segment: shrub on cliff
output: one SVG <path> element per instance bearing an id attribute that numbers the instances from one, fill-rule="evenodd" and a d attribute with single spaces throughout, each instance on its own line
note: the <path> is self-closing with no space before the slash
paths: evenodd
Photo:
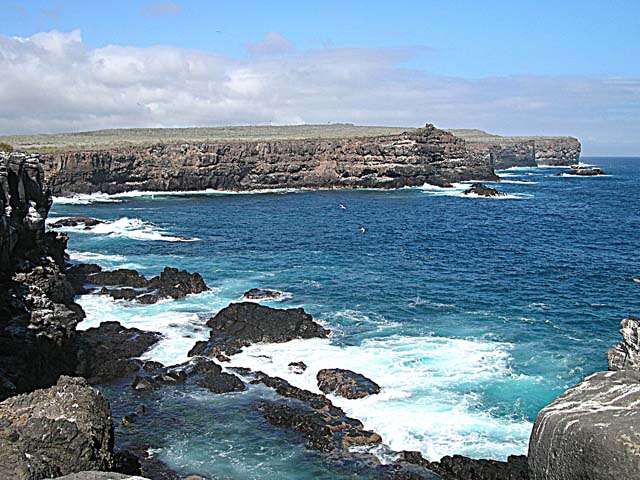
<path id="1" fill-rule="evenodd" d="M 9 144 L 8 143 L 0 142 L 0 152 L 11 152 L 13 151 L 13 147 Z"/>

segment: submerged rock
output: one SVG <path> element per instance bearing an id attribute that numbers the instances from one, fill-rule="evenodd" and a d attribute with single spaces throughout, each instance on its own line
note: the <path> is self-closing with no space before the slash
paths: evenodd
<path id="1" fill-rule="evenodd" d="M 293 309 L 277 309 L 249 302 L 233 303 L 223 309 L 208 321 L 207 325 L 211 328 L 210 339 L 206 342 L 198 342 L 189 353 L 190 357 L 197 354 L 212 355 L 220 353 L 231 355 L 240 352 L 242 348 L 258 342 L 271 343 L 282 343 L 298 338 L 326 338 L 330 332 L 313 320 L 311 316 L 301 308 Z"/>
<path id="2" fill-rule="evenodd" d="M 640 404 L 640 373 L 628 370 L 613 372 L 600 372 L 586 378 L 583 382 L 567 391 L 539 413 L 535 421 L 529 444 L 529 468 L 532 480 L 593 480 L 637 478 L 640 466 L 640 416 L 637 409 Z"/>
<path id="3" fill-rule="evenodd" d="M 243 294 L 243 298 L 247 300 L 276 300 L 281 299 L 283 295 L 282 292 L 276 290 L 253 288 Z"/>
<path id="4" fill-rule="evenodd" d="M 611 349 L 607 353 L 609 370 L 621 370 L 628 369 L 640 371 L 640 319 L 631 317 L 622 320 L 620 333 L 622 334 L 624 340 Z"/>
<path id="5" fill-rule="evenodd" d="M 53 387 L 13 397 L 0 404 L 0 479 L 38 479 L 56 477 L 86 470 L 108 470 L 112 465 L 113 429 L 108 402 L 98 391 L 90 387 L 84 379 L 62 376 Z"/>
<path id="6" fill-rule="evenodd" d="M 78 216 L 80 217 L 71 217 L 65 218 L 58 220 L 50 225 L 53 227 L 75 227 L 79 225 L 83 225 L 88 228 L 104 223 L 104 221 L 89 217 Z"/>
<path id="7" fill-rule="evenodd" d="M 481 183 L 473 183 L 468 189 L 463 192 L 463 194 L 468 195 L 474 195 L 486 197 L 494 197 L 505 196 L 506 194 L 495 189 L 487 186 Z"/>
<path id="8" fill-rule="evenodd" d="M 319 389 L 326 394 L 330 393 L 350 399 L 356 399 L 363 398 L 372 394 L 376 394 L 380 392 L 380 388 L 378 384 L 361 374 L 345 369 L 339 369 L 323 369 L 318 372 L 316 377 Z"/>

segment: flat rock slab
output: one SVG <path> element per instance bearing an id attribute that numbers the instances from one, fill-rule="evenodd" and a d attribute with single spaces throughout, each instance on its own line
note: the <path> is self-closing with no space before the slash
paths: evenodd
<path id="1" fill-rule="evenodd" d="M 336 369 L 323 369 L 318 372 L 316 377 L 319 389 L 326 394 L 333 394 L 350 399 L 358 399 L 380 392 L 380 386 L 372 380 L 361 374 L 345 369 L 334 368 Z"/>
<path id="2" fill-rule="evenodd" d="M 613 372 L 600 372 L 588 377 L 580 384 L 570 389 L 541 411 L 536 419 L 530 441 L 529 452 L 529 467 L 531 480 L 594 480 L 639 478 L 640 466 L 640 373 L 628 370 Z"/>

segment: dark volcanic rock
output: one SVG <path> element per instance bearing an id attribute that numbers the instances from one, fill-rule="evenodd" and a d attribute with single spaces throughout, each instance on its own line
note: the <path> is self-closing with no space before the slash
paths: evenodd
<path id="1" fill-rule="evenodd" d="M 290 371 L 297 374 L 301 374 L 307 369 L 307 365 L 303 362 L 301 361 L 297 361 L 299 362 L 292 362 L 288 364 L 288 367 Z"/>
<path id="2" fill-rule="evenodd" d="M 276 300 L 282 298 L 282 293 L 276 290 L 254 288 L 249 290 L 243 294 L 243 298 L 247 300 Z"/>
<path id="3" fill-rule="evenodd" d="M 220 353 L 231 355 L 237 353 L 244 347 L 258 342 L 273 343 L 279 343 L 289 341 L 296 338 L 323 338 L 328 336 L 329 331 L 313 321 L 312 317 L 301 308 L 293 309 L 276 309 L 248 302 L 230 304 L 208 321 L 207 325 L 211 328 L 210 339 L 206 344 L 199 341 L 189 353 L 190 356 L 198 354 L 214 355 Z"/>
<path id="4" fill-rule="evenodd" d="M 221 142 L 210 144 L 136 146 L 97 151 L 82 151 L 54 153 L 44 156 L 47 176 L 54 194 L 91 193 L 99 192 L 112 193 L 134 190 L 159 190 L 166 191 L 216 189 L 237 191 L 270 188 L 394 188 L 429 184 L 439 185 L 474 179 L 497 180 L 488 153 L 469 149 L 465 141 L 428 124 L 423 128 L 396 135 L 362 138 L 255 141 L 247 142 Z"/>
<path id="5" fill-rule="evenodd" d="M 160 333 L 143 331 L 135 328 L 126 328 L 117 322 L 102 322 L 99 327 L 77 332 L 76 344 L 78 364 L 77 369 L 77 374 L 99 383 L 111 381 L 118 378 L 136 373 L 142 365 L 141 361 L 137 359 L 161 338 Z"/>
<path id="6" fill-rule="evenodd" d="M 463 194 L 468 195 L 472 194 L 475 195 L 487 197 L 492 197 L 505 196 L 505 194 L 493 188 L 487 186 L 481 183 L 473 183 L 468 189 L 463 192 Z"/>
<path id="7" fill-rule="evenodd" d="M 113 429 L 108 402 L 98 391 L 92 388 L 82 379 L 62 376 L 54 387 L 13 397 L 0 404 L 0 479 L 38 479 L 55 477 L 85 470 L 108 470 L 112 463 Z"/>
<path id="8" fill-rule="evenodd" d="M 529 469 L 532 480 L 574 480 L 627 479 L 636 478 L 640 469 L 640 418 L 638 407 L 640 403 L 640 373 L 630 370 L 612 372 L 600 372 L 587 377 L 583 382 L 567 391 L 539 413 L 535 421 L 529 444 Z"/>
<path id="9" fill-rule="evenodd" d="M 149 478 L 136 475 L 125 474 L 113 472 L 85 471 L 58 477 L 54 480 L 150 480 Z"/>
<path id="10" fill-rule="evenodd" d="M 625 339 L 607 352 L 609 370 L 622 370 L 627 369 L 640 371 L 640 318 L 631 317 L 624 319 L 621 323 L 621 328 L 620 332 Z"/>
<path id="11" fill-rule="evenodd" d="M 88 228 L 104 223 L 104 221 L 88 217 L 69 217 L 58 220 L 50 225 L 53 227 L 74 227 L 79 225 L 83 225 Z"/>
<path id="12" fill-rule="evenodd" d="M 575 165 L 571 165 L 569 173 L 570 175 L 583 176 L 591 176 L 606 175 L 606 173 L 600 168 L 586 165 L 582 164 L 577 164 Z"/>
<path id="13" fill-rule="evenodd" d="M 176 299 L 184 298 L 187 294 L 196 294 L 209 290 L 202 277 L 199 273 L 190 273 L 185 270 L 180 271 L 175 268 L 166 267 L 161 274 L 151 279 L 149 283 L 149 288 L 156 289 L 159 297 L 170 297 Z"/>
<path id="14" fill-rule="evenodd" d="M 345 369 L 323 369 L 318 372 L 316 377 L 319 389 L 326 394 L 330 393 L 350 399 L 356 399 L 379 393 L 380 389 L 378 384 L 361 374 Z"/>
<path id="15" fill-rule="evenodd" d="M 135 270 L 129 269 L 118 269 L 113 271 L 101 271 L 88 275 L 87 279 L 89 283 L 92 283 L 97 285 L 118 286 L 123 286 L 137 288 L 148 288 L 149 282 L 145 277 Z"/>

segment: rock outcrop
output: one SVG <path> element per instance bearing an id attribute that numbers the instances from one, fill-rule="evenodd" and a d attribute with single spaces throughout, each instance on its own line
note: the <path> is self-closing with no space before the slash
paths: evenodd
<path id="1" fill-rule="evenodd" d="M 260 141 L 199 144 L 140 146 L 91 151 L 70 151 L 59 153 L 43 154 L 42 158 L 52 191 L 57 195 L 100 192 L 113 193 L 135 190 L 176 191 L 213 189 L 236 191 L 281 188 L 392 188 L 427 184 L 443 185 L 471 179 L 492 180 L 496 179 L 488 154 L 468 149 L 465 141 L 430 125 L 423 128 L 396 135 L 361 138 Z"/>
<path id="2" fill-rule="evenodd" d="M 380 392 L 380 386 L 372 380 L 361 374 L 345 369 L 333 368 L 335 369 L 323 369 L 319 370 L 316 376 L 318 387 L 324 394 L 332 394 L 350 399 L 358 399 Z"/>
<path id="3" fill-rule="evenodd" d="M 111 271 L 104 271 L 100 266 L 93 264 L 77 264 L 67 269 L 68 276 L 75 289 L 77 294 L 87 293 L 87 284 L 102 286 L 100 293 L 109 295 L 117 300 L 123 299 L 146 304 L 153 304 L 164 298 L 180 299 L 185 297 L 189 294 L 201 293 L 209 289 L 199 273 L 190 273 L 185 270 L 181 271 L 175 268 L 167 267 L 158 275 L 149 280 L 134 269 L 118 269 Z"/>
<path id="4" fill-rule="evenodd" d="M 628 370 L 613 372 L 600 372 L 587 377 L 583 382 L 567 391 L 539 413 L 535 422 L 529 445 L 529 469 L 532 480 L 595 480 L 636 478 L 640 469 L 640 416 L 637 409 L 640 404 L 640 373 Z"/>
<path id="5" fill-rule="evenodd" d="M 623 370 L 627 369 L 640 371 L 640 318 L 631 317 L 622 320 L 620 333 L 623 335 L 623 341 L 618 344 L 607 352 L 609 370 Z"/>
<path id="6" fill-rule="evenodd" d="M 0 153 L 0 400 L 9 396 L 53 385 L 60 374 L 73 372 L 73 337 L 76 325 L 85 316 L 82 310 L 74 301 L 74 290 L 63 272 L 66 236 L 54 233 L 45 234 L 45 222 L 51 203 L 51 196 L 44 182 L 44 174 L 37 158 L 17 153 L 7 154 Z"/>
<path id="7" fill-rule="evenodd" d="M 505 194 L 491 187 L 489 187 L 481 183 L 473 183 L 468 189 L 463 192 L 463 194 L 468 195 L 480 196 L 485 197 L 496 197 L 505 196 Z"/>
<path id="8" fill-rule="evenodd" d="M 283 295 L 280 291 L 268 289 L 252 288 L 243 294 L 243 299 L 248 300 L 277 300 L 281 299 Z"/>
<path id="9" fill-rule="evenodd" d="M 497 169 L 502 169 L 514 167 L 533 167 L 541 165 L 558 166 L 566 166 L 574 164 L 579 160 L 581 151 L 581 144 L 575 137 L 541 137 L 537 136 L 527 137 L 514 137 L 493 135 L 481 130 L 453 130 L 449 131 L 456 136 L 463 139 L 467 142 L 469 150 L 474 151 L 478 155 L 488 155 L 493 166 Z"/>
<path id="10" fill-rule="evenodd" d="M 581 164 L 570 165 L 570 170 L 568 173 L 569 175 L 578 176 L 594 176 L 607 175 L 601 168 L 589 165 Z"/>
<path id="11" fill-rule="evenodd" d="M 330 332 L 313 320 L 311 316 L 301 308 L 293 309 L 276 309 L 250 302 L 244 302 L 231 304 L 219 312 L 206 323 L 211 330 L 208 342 L 197 342 L 188 355 L 206 355 L 211 356 L 218 354 L 232 355 L 240 352 L 242 348 L 258 342 L 273 343 L 282 343 L 298 338 L 306 339 L 313 338 L 326 338 Z"/>
<path id="12" fill-rule="evenodd" d="M 92 388 L 82 379 L 62 376 L 55 386 L 10 398 L 0 404 L 0 478 L 23 480 L 37 480 L 65 475 L 86 470 L 108 470 L 113 462 L 113 429 L 108 402 L 98 391 Z"/>

